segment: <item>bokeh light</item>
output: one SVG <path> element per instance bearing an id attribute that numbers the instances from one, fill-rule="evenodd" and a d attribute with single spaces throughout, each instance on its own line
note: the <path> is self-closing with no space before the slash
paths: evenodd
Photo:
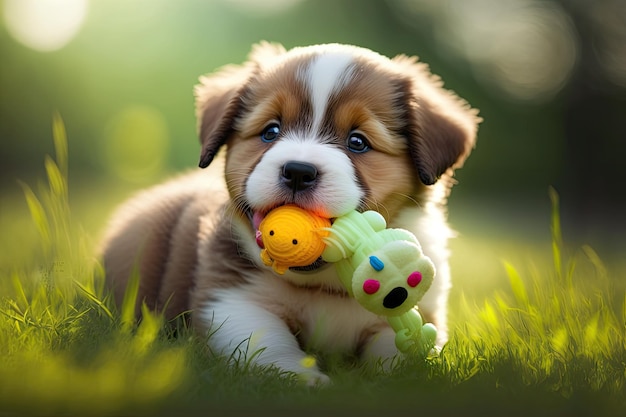
<path id="1" fill-rule="evenodd" d="M 509 10 L 501 19 L 501 31 L 492 33 L 493 38 L 487 56 L 479 64 L 483 70 L 476 72 L 479 79 L 489 77 L 504 92 L 514 98 L 524 100 L 545 100 L 553 97 L 566 83 L 573 71 L 577 56 L 576 39 L 572 25 L 566 14 L 554 4 L 529 3 L 519 10 Z M 490 80 L 482 79 L 485 83 Z"/>
<path id="2" fill-rule="evenodd" d="M 606 0 L 599 2 L 595 2 L 591 14 L 594 25 L 595 40 L 593 38 L 595 52 L 602 67 L 608 79 L 613 83 L 626 88 L 626 3 L 622 0 Z"/>
<path id="3" fill-rule="evenodd" d="M 103 163 L 111 173 L 126 181 L 136 183 L 147 182 L 162 172 L 166 162 L 169 145 L 169 135 L 166 121 L 164 117 L 157 109 L 145 106 L 133 105 L 123 109 L 108 122 L 103 139 L 102 148 Z"/>
<path id="4" fill-rule="evenodd" d="M 408 22 L 414 17 L 413 24 L 423 26 L 424 20 L 431 22 L 434 39 L 447 55 L 465 60 L 470 64 L 470 68 L 478 81 L 509 98 L 525 101 L 544 101 L 550 99 L 563 87 L 570 76 L 576 63 L 578 47 L 574 27 L 569 17 L 557 3 L 534 0 L 475 0 L 470 2 L 461 0 L 436 1 L 428 0 L 402 0 L 389 3 L 398 6 L 398 15 L 404 15 L 404 20 Z"/>
<path id="5" fill-rule="evenodd" d="M 4 0 L 3 15 L 7 30 L 13 38 L 24 45 L 37 51 L 48 52 L 58 50 L 70 42 L 80 30 L 86 18 L 88 9 L 88 0 Z"/>

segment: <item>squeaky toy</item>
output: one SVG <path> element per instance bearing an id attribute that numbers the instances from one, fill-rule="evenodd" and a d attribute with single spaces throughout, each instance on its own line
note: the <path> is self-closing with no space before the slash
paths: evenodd
<path id="1" fill-rule="evenodd" d="M 260 255 L 264 264 L 272 267 L 275 272 L 283 274 L 290 268 L 310 265 L 320 258 L 329 263 L 334 263 L 338 276 L 350 295 L 366 309 L 379 316 L 384 316 L 396 333 L 395 344 L 399 351 L 406 353 L 415 348 L 422 355 L 428 354 L 435 345 L 436 329 L 431 323 L 424 324 L 416 306 L 429 288 L 435 275 L 435 269 L 431 260 L 424 255 L 417 238 L 405 229 L 387 229 L 384 217 L 375 211 L 358 212 L 354 210 L 331 221 L 294 205 L 285 205 L 270 211 L 259 224 L 256 240 L 262 249 Z"/>
<path id="2" fill-rule="evenodd" d="M 262 248 L 260 255 L 264 264 L 272 267 L 274 271 L 283 275 L 289 267 L 300 267 L 307 266 L 315 262 L 321 255 L 325 248 L 322 238 L 328 235 L 327 229 L 331 224 L 329 219 L 321 217 L 311 212 L 292 204 L 279 207 L 269 212 L 261 222 L 257 232 L 257 241 Z"/>
<path id="3" fill-rule="evenodd" d="M 408 352 L 415 345 L 422 354 L 428 354 L 435 344 L 436 328 L 430 323 L 424 324 L 416 306 L 431 285 L 435 274 L 435 269 L 431 260 L 423 254 L 421 247 L 416 237 L 406 229 L 387 229 L 385 220 L 378 212 L 370 211 L 362 212 L 352 211 L 334 220 L 329 235 L 323 239 L 327 246 L 322 255 L 323 260 L 334 263 L 340 279 L 350 294 L 366 309 L 378 315 L 386 316 L 389 323 L 396 333 L 396 347 L 402 352 Z"/>

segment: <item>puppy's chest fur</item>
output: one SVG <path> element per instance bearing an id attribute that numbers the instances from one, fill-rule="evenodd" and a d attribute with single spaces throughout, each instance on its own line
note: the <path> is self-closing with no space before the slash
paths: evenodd
<path id="1" fill-rule="evenodd" d="M 275 278 L 261 275 L 256 282 L 229 289 L 217 290 L 218 297 L 208 302 L 196 312 L 205 324 L 214 311 L 224 304 L 239 302 L 239 308 L 244 312 L 250 308 L 258 306 L 280 318 L 289 328 L 303 349 L 346 353 L 359 351 L 372 334 L 384 327 L 384 322 L 361 307 L 352 299 L 336 293 L 327 293 L 320 289 L 312 289 L 298 288 L 287 282 L 279 281 Z M 251 320 L 259 320 L 258 327 L 264 328 L 263 318 L 251 316 Z"/>
<path id="2" fill-rule="evenodd" d="M 198 258 L 195 287 L 191 294 L 191 306 L 194 313 L 194 326 L 206 333 L 213 324 L 215 311 L 237 309 L 243 313 L 260 308 L 280 318 L 297 338 L 302 348 L 346 353 L 359 351 L 372 335 L 385 326 L 385 321 L 366 310 L 350 297 L 341 285 L 332 264 L 311 273 L 295 273 L 290 271 L 279 277 L 260 264 L 259 251 L 246 225 L 238 219 L 217 218 L 212 214 L 201 219 Z M 259 327 L 263 327 L 263 320 L 250 311 L 249 318 L 259 320 Z M 223 213 L 230 212 L 226 208 Z"/>

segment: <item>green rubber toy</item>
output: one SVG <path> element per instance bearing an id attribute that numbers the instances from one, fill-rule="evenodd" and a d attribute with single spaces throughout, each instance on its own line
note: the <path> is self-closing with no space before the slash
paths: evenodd
<path id="1" fill-rule="evenodd" d="M 413 234 L 403 229 L 387 229 L 385 219 L 375 211 L 358 212 L 352 211 L 336 219 L 331 227 L 326 229 L 330 234 L 322 239 L 326 245 L 321 257 L 326 261 L 334 263 L 340 279 L 347 290 L 364 308 L 380 316 L 386 316 L 390 325 L 396 333 L 395 344 L 399 351 L 406 353 L 414 349 L 423 354 L 428 354 L 435 345 L 436 329 L 431 323 L 424 324 L 416 305 L 432 284 L 435 273 L 435 269 L 431 260 L 423 254 L 420 244 Z"/>

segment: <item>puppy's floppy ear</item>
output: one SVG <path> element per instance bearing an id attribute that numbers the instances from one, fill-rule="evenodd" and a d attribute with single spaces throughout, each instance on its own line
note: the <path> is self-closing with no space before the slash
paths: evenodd
<path id="1" fill-rule="evenodd" d="M 196 101 L 196 114 L 200 141 L 202 146 L 201 156 L 199 166 L 204 169 L 210 164 L 217 153 L 232 132 L 234 120 L 240 110 L 240 97 L 242 91 L 253 71 L 253 67 L 249 64 L 240 66 L 227 66 L 213 74 L 200 77 L 200 83 L 194 89 Z"/>
<path id="2" fill-rule="evenodd" d="M 242 97 L 248 82 L 265 60 L 285 52 L 284 48 L 280 45 L 264 42 L 253 46 L 249 61 L 241 65 L 228 65 L 214 73 L 200 77 L 200 84 L 196 85 L 194 89 L 199 136 L 202 148 L 199 166 L 204 169 L 210 164 L 219 150 L 226 142 L 233 131 L 235 118 L 239 115 L 243 104 Z"/>
<path id="3" fill-rule="evenodd" d="M 475 144 L 478 125 L 482 120 L 478 115 L 478 111 L 472 108 L 463 100 L 450 91 L 444 89 L 441 79 L 431 74 L 426 64 L 418 63 L 416 57 L 409 57 L 401 55 L 392 59 L 401 67 L 404 74 L 409 76 L 404 88 L 408 93 L 405 97 L 407 109 L 407 133 L 410 153 L 421 181 L 426 185 L 433 185 L 447 170 L 461 167 Z"/>

